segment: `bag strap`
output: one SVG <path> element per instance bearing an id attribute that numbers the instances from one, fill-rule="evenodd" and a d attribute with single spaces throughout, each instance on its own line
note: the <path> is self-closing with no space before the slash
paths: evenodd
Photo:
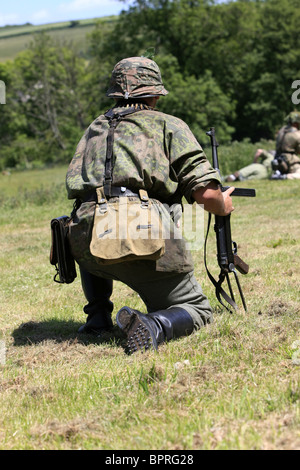
<path id="1" fill-rule="evenodd" d="M 114 133 L 117 126 L 122 119 L 127 115 L 143 110 L 148 108 L 141 106 L 133 106 L 127 108 L 120 112 L 115 112 L 114 107 L 105 113 L 105 117 L 109 120 L 109 127 L 107 139 L 107 145 L 105 166 L 104 181 L 104 194 L 108 197 L 112 196 L 111 195 L 112 176 L 114 164 L 113 155 Z"/>

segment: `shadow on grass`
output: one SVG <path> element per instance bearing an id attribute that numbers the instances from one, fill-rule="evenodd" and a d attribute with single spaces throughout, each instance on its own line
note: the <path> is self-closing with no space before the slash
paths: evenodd
<path id="1" fill-rule="evenodd" d="M 122 346 L 125 339 L 120 329 L 116 325 L 112 330 L 103 332 L 101 335 L 78 333 L 78 328 L 83 324 L 71 320 L 67 321 L 55 320 L 54 319 L 40 322 L 30 321 L 22 324 L 12 332 L 15 346 L 20 346 L 40 343 L 47 340 L 51 340 L 55 342 L 62 342 L 75 340 L 79 343 L 88 345 L 89 344 L 100 344 L 107 343 Z"/>

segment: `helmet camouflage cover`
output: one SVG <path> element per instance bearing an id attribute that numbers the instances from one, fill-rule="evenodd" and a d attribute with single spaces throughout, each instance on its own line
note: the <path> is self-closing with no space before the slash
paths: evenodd
<path id="1" fill-rule="evenodd" d="M 107 96 L 113 98 L 126 98 L 124 99 L 139 97 L 139 98 L 151 96 L 166 95 L 168 92 L 163 85 L 160 71 L 158 65 L 152 60 L 145 57 L 132 57 L 124 59 L 117 63 L 113 69 L 109 88 L 107 92 Z"/>

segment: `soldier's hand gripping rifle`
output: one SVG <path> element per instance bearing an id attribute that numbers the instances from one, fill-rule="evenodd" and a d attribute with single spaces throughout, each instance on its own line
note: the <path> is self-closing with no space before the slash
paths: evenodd
<path id="1" fill-rule="evenodd" d="M 229 274 L 233 272 L 245 312 L 247 309 L 246 304 L 238 277 L 237 270 L 242 274 L 248 274 L 249 267 L 237 254 L 237 244 L 231 240 L 230 214 L 226 216 L 221 216 L 215 215 L 215 227 L 217 246 L 217 256 L 220 272 L 218 281 L 216 281 L 208 270 L 205 259 L 205 265 L 207 272 L 209 278 L 215 287 L 216 295 L 218 300 L 227 310 L 232 311 L 222 301 L 221 297 L 237 311 L 237 305 L 235 301 L 230 281 Z M 212 150 L 212 161 L 214 169 L 220 172 L 219 168 L 217 148 L 218 144 L 215 137 L 215 129 L 211 128 L 206 134 L 210 137 Z M 230 196 L 238 196 L 255 197 L 255 189 L 235 188 Z M 230 296 L 222 289 L 222 284 L 226 278 Z M 209 213 L 208 227 L 205 242 L 205 257 L 206 259 L 206 248 L 207 238 L 209 230 L 211 218 L 211 213 Z M 221 191 L 225 191 L 230 187 L 221 187 Z"/>

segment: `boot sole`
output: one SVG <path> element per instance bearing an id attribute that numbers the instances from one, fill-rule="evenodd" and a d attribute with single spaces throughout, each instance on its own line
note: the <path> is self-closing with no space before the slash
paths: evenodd
<path id="1" fill-rule="evenodd" d="M 152 332 L 143 321 L 138 314 L 125 307 L 118 312 L 116 320 L 119 327 L 126 333 L 127 337 L 126 353 L 131 354 L 138 351 L 143 351 L 151 349 L 153 350 L 157 350 L 157 342 Z"/>

